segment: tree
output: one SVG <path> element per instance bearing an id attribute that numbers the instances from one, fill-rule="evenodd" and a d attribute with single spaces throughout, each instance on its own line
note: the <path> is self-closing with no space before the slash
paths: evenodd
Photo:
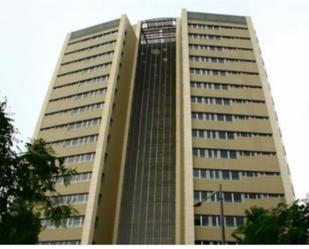
<path id="1" fill-rule="evenodd" d="M 281 203 L 276 207 L 270 210 L 260 207 L 253 207 L 246 211 L 247 220 L 245 224 L 234 231 L 232 236 L 237 239 L 240 244 L 307 244 L 309 239 L 308 235 L 309 229 L 309 203 L 297 201 L 290 206 L 284 203 Z"/>
<path id="2" fill-rule="evenodd" d="M 63 159 L 57 158 L 54 153 L 51 147 L 42 139 L 36 140 L 32 143 L 26 143 L 26 149 L 24 153 L 16 146 L 19 142 L 15 135 L 16 131 L 12 124 L 13 120 L 8 115 L 5 111 L 6 105 L 6 101 L 0 103 L 0 244 L 34 244 L 38 242 L 38 235 L 42 228 L 41 223 L 42 218 L 50 219 L 58 226 L 62 224 L 63 219 L 76 213 L 76 210 L 67 205 L 61 205 L 59 202 L 59 194 L 56 190 L 56 183 L 59 178 L 63 176 L 65 185 L 69 183 L 70 176 L 74 173 L 74 170 L 67 169 L 63 164 Z M 56 197 L 50 198 L 51 195 Z"/>

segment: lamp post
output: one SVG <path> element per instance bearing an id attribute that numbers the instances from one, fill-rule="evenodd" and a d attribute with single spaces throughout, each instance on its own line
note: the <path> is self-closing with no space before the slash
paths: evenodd
<path id="1" fill-rule="evenodd" d="M 223 195 L 222 186 L 220 183 L 219 188 L 219 190 L 215 192 L 208 196 L 207 196 L 200 201 L 194 204 L 194 207 L 197 207 L 202 205 L 202 203 L 206 201 L 210 198 L 215 195 L 218 195 L 219 200 L 220 204 L 220 215 L 221 233 L 221 241 L 224 246 L 225 242 L 225 231 L 224 216 L 224 212 Z"/>

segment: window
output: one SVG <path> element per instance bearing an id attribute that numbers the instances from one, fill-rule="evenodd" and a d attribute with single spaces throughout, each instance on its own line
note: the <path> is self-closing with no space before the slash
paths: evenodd
<path id="1" fill-rule="evenodd" d="M 228 152 L 225 150 L 221 150 L 221 158 L 227 159 L 228 157 Z"/>
<path id="2" fill-rule="evenodd" d="M 225 218 L 226 226 L 229 227 L 234 227 L 234 217 L 232 216 L 226 216 Z"/>
<path id="3" fill-rule="evenodd" d="M 201 216 L 199 215 L 195 215 L 195 223 L 194 221 L 195 225 L 196 226 L 201 226 Z"/>
<path id="4" fill-rule="evenodd" d="M 222 170 L 222 176 L 223 180 L 229 180 L 230 178 L 230 172 L 228 171 Z"/>
<path id="5" fill-rule="evenodd" d="M 234 200 L 234 202 L 237 203 L 242 202 L 241 194 L 239 193 L 235 193 L 233 194 Z"/>
<path id="6" fill-rule="evenodd" d="M 240 179 L 239 174 L 239 172 L 235 171 L 231 171 L 232 180 L 239 180 Z"/>
<path id="7" fill-rule="evenodd" d="M 227 192 L 225 192 L 224 195 L 224 201 L 227 202 L 232 202 L 232 194 Z"/>
<path id="8" fill-rule="evenodd" d="M 202 218 L 202 226 L 209 226 L 209 216 L 205 215 L 203 215 Z"/>
<path id="9" fill-rule="evenodd" d="M 236 222 L 236 227 L 240 227 L 240 226 L 244 225 L 244 217 L 242 217 L 236 216 L 236 220 L 235 218 Z"/>

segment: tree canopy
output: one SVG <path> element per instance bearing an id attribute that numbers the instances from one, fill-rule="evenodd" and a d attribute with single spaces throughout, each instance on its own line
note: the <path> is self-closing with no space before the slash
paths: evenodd
<path id="1" fill-rule="evenodd" d="M 309 203 L 298 201 L 289 206 L 285 203 L 281 203 L 276 207 L 270 210 L 260 207 L 253 207 L 246 211 L 247 220 L 244 225 L 235 230 L 233 236 L 237 239 L 240 244 L 307 244 L 309 239 Z"/>
<path id="2" fill-rule="evenodd" d="M 35 140 L 31 143 L 26 143 L 25 147 L 25 151 L 21 151 L 16 145 L 21 142 L 16 137 L 16 131 L 12 123 L 13 121 L 6 112 L 6 102 L 0 102 L 0 244 L 34 244 L 38 242 L 38 235 L 42 228 L 41 223 L 41 219 L 43 218 L 52 220 L 58 226 L 62 224 L 63 219 L 76 213 L 76 210 L 67 205 L 60 205 L 58 200 L 59 194 L 56 190 L 56 183 L 59 178 L 63 176 L 65 185 L 69 184 L 69 179 L 75 170 L 67 169 L 63 164 L 63 159 L 57 158 L 51 147 L 42 139 Z M 57 196 L 53 200 L 49 196 Z"/>

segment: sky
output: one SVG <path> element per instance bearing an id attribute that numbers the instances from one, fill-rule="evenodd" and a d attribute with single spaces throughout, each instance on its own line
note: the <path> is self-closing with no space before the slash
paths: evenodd
<path id="1" fill-rule="evenodd" d="M 7 1 L 2 0 L 0 10 L 0 30 L 1 34 L 0 45 L 0 102 L 6 97 L 8 102 L 8 111 L 13 113 L 14 123 L 20 133 L 18 137 L 24 141 L 28 141 L 32 136 L 60 51 L 67 33 L 118 18 L 125 13 L 133 24 L 139 20 L 162 17 L 179 17 L 182 8 L 192 11 L 226 14 L 251 16 L 256 30 L 270 84 L 290 168 L 292 181 L 295 190 L 296 198 L 304 198 L 309 191 L 309 158 L 306 146 L 309 140 L 309 84 L 308 80 L 309 36 L 309 0 L 167 0 L 126 0 L 11 0 Z"/>

